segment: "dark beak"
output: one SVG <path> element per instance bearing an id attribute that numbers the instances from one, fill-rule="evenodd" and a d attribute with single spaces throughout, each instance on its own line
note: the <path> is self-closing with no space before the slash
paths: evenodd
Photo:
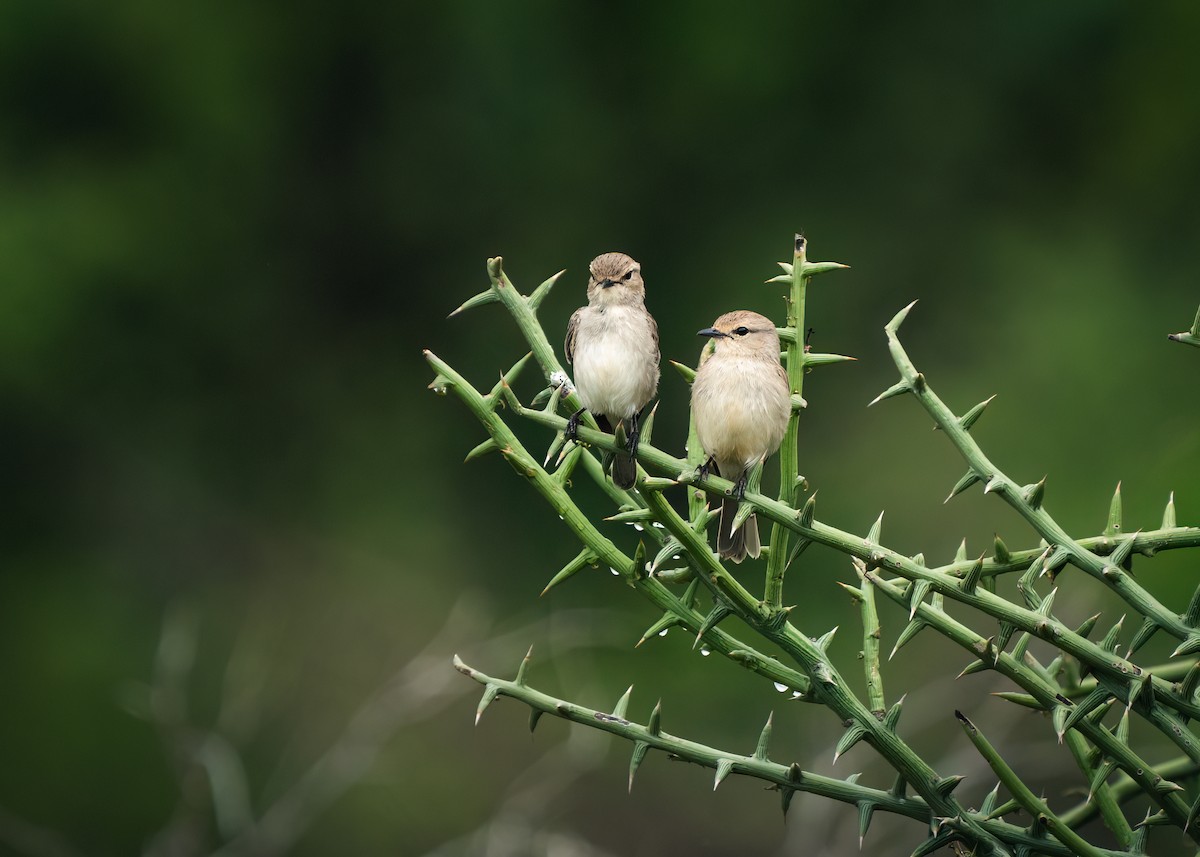
<path id="1" fill-rule="evenodd" d="M 602 280 L 600 284 L 601 287 L 606 289 L 611 287 L 616 284 L 612 279 L 608 278 Z"/>
<path id="2" fill-rule="evenodd" d="M 710 328 L 699 330 L 697 335 L 707 337 L 714 338 L 727 337 L 728 335 L 714 328 Z"/>

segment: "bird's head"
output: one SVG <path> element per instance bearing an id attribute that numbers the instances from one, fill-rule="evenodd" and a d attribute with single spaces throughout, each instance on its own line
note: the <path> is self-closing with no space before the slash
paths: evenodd
<path id="1" fill-rule="evenodd" d="M 589 303 L 601 307 L 644 302 L 645 288 L 640 269 L 640 264 L 626 254 L 618 252 L 609 252 L 601 255 L 592 260 L 589 266 L 589 275 L 588 291 Z"/>
<path id="2" fill-rule="evenodd" d="M 719 317 L 711 327 L 698 331 L 698 335 L 711 338 L 714 354 L 761 357 L 779 362 L 780 342 L 774 322 L 762 315 L 748 310 L 740 310 L 727 313 Z"/>

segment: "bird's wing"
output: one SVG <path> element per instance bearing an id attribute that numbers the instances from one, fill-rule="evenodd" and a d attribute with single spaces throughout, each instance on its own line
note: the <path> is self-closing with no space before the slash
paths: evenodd
<path id="1" fill-rule="evenodd" d="M 585 308 L 581 307 L 574 312 L 570 318 L 567 329 L 564 345 L 565 357 L 568 363 L 572 363 L 574 355 L 577 336 L 582 316 Z"/>
<path id="2" fill-rule="evenodd" d="M 654 363 L 656 367 L 660 364 L 660 344 L 658 328 L 656 321 L 647 311 L 647 315 L 649 322 L 649 329 L 651 334 L 654 359 Z"/>

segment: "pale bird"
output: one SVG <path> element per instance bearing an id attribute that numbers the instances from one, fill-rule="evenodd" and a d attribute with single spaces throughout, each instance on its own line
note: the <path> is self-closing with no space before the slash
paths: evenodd
<path id="1" fill-rule="evenodd" d="M 698 335 L 712 338 L 712 351 L 703 357 L 692 386 L 692 409 L 697 435 L 707 458 L 705 468 L 714 462 L 721 476 L 736 482 L 734 493 L 723 500 L 717 539 L 719 556 L 739 563 L 747 556 L 758 557 L 761 547 L 756 518 L 752 514 L 735 533 L 732 528 L 750 470 L 779 448 L 791 415 L 790 384 L 779 359 L 780 341 L 773 321 L 757 313 L 743 310 L 726 313 Z"/>
<path id="2" fill-rule="evenodd" d="M 612 252 L 597 256 L 589 265 L 588 305 L 577 310 L 571 317 L 566 334 L 565 351 L 567 360 L 574 364 L 574 384 L 585 409 L 592 412 L 602 430 L 610 433 L 617 422 L 625 422 L 628 449 L 613 456 L 611 470 L 613 481 L 618 487 L 629 488 L 635 484 L 640 412 L 655 394 L 659 378 L 659 344 L 657 324 L 644 305 L 645 289 L 639 263 L 624 253 Z M 573 439 L 583 409 L 570 417 L 566 432 Z"/>

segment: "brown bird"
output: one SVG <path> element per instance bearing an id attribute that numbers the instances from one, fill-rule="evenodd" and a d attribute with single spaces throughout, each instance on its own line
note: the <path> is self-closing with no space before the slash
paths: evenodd
<path id="1" fill-rule="evenodd" d="M 734 493 L 723 500 L 718 531 L 718 556 L 740 563 L 746 556 L 757 558 L 761 548 L 756 518 L 752 514 L 735 533 L 732 528 L 750 470 L 780 447 L 791 413 L 791 395 L 787 375 L 779 360 L 780 342 L 774 323 L 758 313 L 742 310 L 721 315 L 711 327 L 698 331 L 698 335 L 712 338 L 712 352 L 703 356 L 692 386 L 692 409 L 697 435 L 707 458 L 705 469 L 714 462 L 721 476 L 736 482 Z"/>
<path id="2" fill-rule="evenodd" d="M 567 438 L 574 438 L 583 410 L 592 411 L 602 431 L 611 432 L 615 423 L 626 422 L 627 452 L 614 454 L 610 472 L 615 484 L 623 488 L 633 487 L 636 477 L 636 456 L 640 432 L 640 413 L 658 389 L 660 355 L 657 324 L 644 305 L 645 289 L 639 263 L 624 253 L 612 252 L 597 256 L 589 265 L 588 305 L 577 310 L 571 317 L 566 334 L 565 353 L 568 361 L 574 364 L 574 383 L 584 407 L 571 416 L 566 429 Z"/>

